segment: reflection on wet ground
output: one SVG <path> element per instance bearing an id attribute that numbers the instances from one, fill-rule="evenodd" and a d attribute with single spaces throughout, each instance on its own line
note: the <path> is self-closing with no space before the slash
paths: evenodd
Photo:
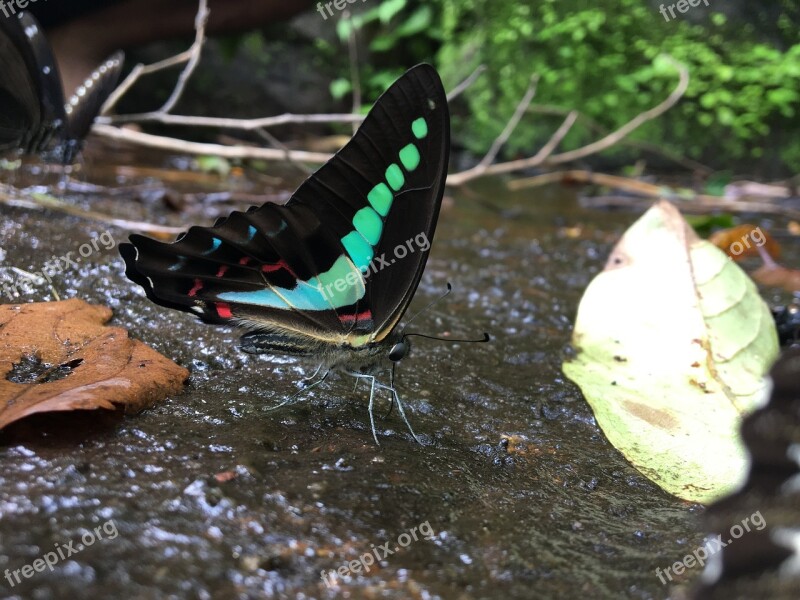
<path id="1" fill-rule="evenodd" d="M 199 323 L 192 316 L 153 306 L 125 276 L 116 248 L 99 252 L 16 302 L 78 297 L 112 307 L 116 324 L 193 372 L 186 392 L 138 415 L 70 414 L 31 418 L 0 432 L 0 574 L 23 567 L 58 546 L 75 541 L 75 553 L 13 586 L 0 578 L 3 596 L 50 598 L 83 597 L 335 597 L 432 598 L 666 597 L 668 590 L 654 574 L 701 543 L 696 507 L 670 497 L 637 473 L 603 437 L 579 391 L 559 372 L 578 300 L 618 236 L 635 218 L 629 213 L 603 213 L 581 209 L 573 193 L 556 187 L 511 195 L 495 180 L 446 196 L 431 256 L 411 311 L 425 305 L 452 282 L 454 292 L 415 322 L 416 331 L 472 337 L 491 332 L 492 343 L 454 345 L 419 339 L 398 372 L 398 389 L 423 446 L 414 443 L 396 411 L 384 419 L 389 398 L 381 398 L 376 413 L 380 447 L 371 438 L 364 386 L 354 392 L 351 378 L 332 378 L 308 393 L 309 400 L 271 413 L 264 410 L 295 392 L 304 371 L 290 360 L 241 354 L 236 332 Z M 128 174 L 95 164 L 84 179 L 115 188 L 87 186 L 63 196 L 64 202 L 121 218 L 174 225 L 209 224 L 220 214 L 258 202 L 260 192 L 279 199 L 303 176 L 292 170 L 289 184 L 265 175 L 238 174 L 232 197 L 214 176 L 187 177 L 181 171 Z M 109 231 L 118 245 L 129 233 L 119 228 L 54 212 L 3 206 L 0 245 L 5 251 L 4 267 L 31 268 Z M 111 521 L 119 534 L 82 545 L 81 536 Z"/>

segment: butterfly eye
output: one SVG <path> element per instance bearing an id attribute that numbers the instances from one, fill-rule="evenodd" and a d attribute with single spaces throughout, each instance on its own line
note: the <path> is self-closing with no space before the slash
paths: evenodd
<path id="1" fill-rule="evenodd" d="M 391 349 L 389 353 L 389 359 L 393 362 L 398 362 L 408 354 L 409 348 L 408 344 L 404 339 L 394 345 Z"/>

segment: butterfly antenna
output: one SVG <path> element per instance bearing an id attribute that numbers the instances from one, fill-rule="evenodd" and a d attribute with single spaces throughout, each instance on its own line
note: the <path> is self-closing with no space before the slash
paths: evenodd
<path id="1" fill-rule="evenodd" d="M 460 339 L 434 336 L 418 333 L 409 333 L 404 335 L 404 337 L 408 337 L 415 336 L 440 341 L 456 343 L 482 343 L 489 342 L 491 339 L 490 335 L 485 331 L 481 339 Z"/>
<path id="2" fill-rule="evenodd" d="M 401 337 L 406 327 L 419 316 L 428 310 L 437 303 L 446 297 L 452 290 L 452 285 L 448 282 L 446 285 L 447 289 L 442 295 L 432 301 L 426 306 L 413 315 L 404 325 L 401 331 Z"/>

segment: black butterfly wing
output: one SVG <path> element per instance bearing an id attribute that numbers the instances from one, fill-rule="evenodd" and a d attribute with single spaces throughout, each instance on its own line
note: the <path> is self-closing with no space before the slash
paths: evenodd
<path id="1" fill-rule="evenodd" d="M 431 242 L 444 188 L 449 148 L 449 120 L 445 94 L 436 71 L 428 65 L 420 65 L 408 71 L 382 95 L 350 142 L 303 184 L 285 205 L 266 204 L 245 213 L 235 212 L 210 228 L 194 227 L 172 245 L 133 235 L 130 244 L 121 247 L 128 277 L 143 286 L 149 298 L 159 304 L 193 312 L 210 322 L 229 321 L 266 331 L 291 334 L 319 342 L 357 346 L 385 338 L 405 310 L 417 286 L 429 251 L 429 243 L 408 253 L 407 257 L 384 269 L 375 270 L 375 258 L 421 235 Z"/>
<path id="2" fill-rule="evenodd" d="M 409 70 L 380 98 L 352 140 L 330 161 L 298 189 L 293 199 L 312 205 L 324 219 L 339 223 L 339 230 L 346 229 L 360 211 L 363 219 L 381 217 L 383 230 L 375 247 L 363 250 L 370 260 L 360 262 L 359 267 L 367 266 L 367 301 L 375 326 L 375 340 L 383 339 L 402 317 L 416 290 L 427 260 L 437 221 L 446 179 L 450 145 L 449 114 L 446 97 L 440 78 L 433 67 L 423 64 Z"/>
<path id="3" fill-rule="evenodd" d="M 53 135 L 64 127 L 66 119 L 60 77 L 49 45 L 37 21 L 29 13 L 21 13 L 0 20 L 0 150 L 22 149 L 27 152 L 38 152 L 45 147 Z"/>
<path id="4" fill-rule="evenodd" d="M 741 489 L 709 506 L 705 519 L 709 530 L 714 531 L 725 545 L 721 546 L 714 535 L 706 548 L 710 561 L 702 578 L 702 583 L 694 592 L 694 599 L 744 597 L 742 590 L 754 587 L 746 597 L 777 597 L 764 586 L 782 585 L 782 576 L 791 574 L 791 564 L 800 561 L 800 446 L 800 348 L 793 348 L 783 352 L 769 374 L 773 384 L 769 402 L 745 418 L 741 427 L 741 436 L 750 454 L 751 462 L 747 480 Z M 797 582 L 788 577 L 788 584 L 797 592 Z"/>
<path id="5" fill-rule="evenodd" d="M 71 140 L 83 140 L 88 133 L 95 118 L 98 114 L 103 104 L 115 88 L 118 82 L 123 67 L 124 53 L 118 50 L 102 63 L 76 90 L 66 103 L 65 110 L 67 117 L 67 137 Z"/>

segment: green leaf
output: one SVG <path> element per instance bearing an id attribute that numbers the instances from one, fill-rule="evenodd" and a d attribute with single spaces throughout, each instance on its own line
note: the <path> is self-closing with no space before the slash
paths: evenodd
<path id="1" fill-rule="evenodd" d="M 354 27 L 353 19 L 344 18 L 340 18 L 336 24 L 336 31 L 339 38 L 341 42 L 347 42 Z"/>
<path id="2" fill-rule="evenodd" d="M 748 458 L 737 432 L 742 418 L 764 401 L 766 389 L 763 377 L 778 354 L 777 334 L 771 314 L 751 279 L 717 247 L 697 237 L 672 204 L 662 200 L 630 227 L 612 253 L 605 270 L 590 283 L 580 304 L 572 342 L 578 356 L 562 365 L 565 374 L 581 388 L 608 440 L 642 473 L 670 493 L 687 500 L 707 503 L 736 489 L 747 471 Z"/>
<path id="3" fill-rule="evenodd" d="M 330 92 L 332 97 L 337 100 L 342 99 L 346 95 L 352 91 L 352 84 L 350 80 L 345 78 L 339 78 L 331 82 L 330 87 Z"/>
<path id="4" fill-rule="evenodd" d="M 378 9 L 378 13 L 381 23 L 388 24 L 394 16 L 404 9 L 407 3 L 407 0 L 383 0 Z"/>
<path id="5" fill-rule="evenodd" d="M 432 24 L 433 16 L 432 7 L 425 5 L 420 7 L 398 26 L 394 33 L 398 37 L 406 37 L 414 35 L 426 29 Z"/>
<path id="6" fill-rule="evenodd" d="M 219 156 L 211 155 L 199 156 L 195 159 L 195 164 L 200 171 L 206 173 L 216 173 L 223 177 L 227 177 L 231 170 L 231 164 L 227 159 Z"/>
<path id="7" fill-rule="evenodd" d="M 705 189 L 706 194 L 716 196 L 722 197 L 725 191 L 725 187 L 732 181 L 732 173 L 729 171 L 721 171 L 711 175 L 706 182 Z M 733 225 L 727 225 L 728 228 Z"/>

